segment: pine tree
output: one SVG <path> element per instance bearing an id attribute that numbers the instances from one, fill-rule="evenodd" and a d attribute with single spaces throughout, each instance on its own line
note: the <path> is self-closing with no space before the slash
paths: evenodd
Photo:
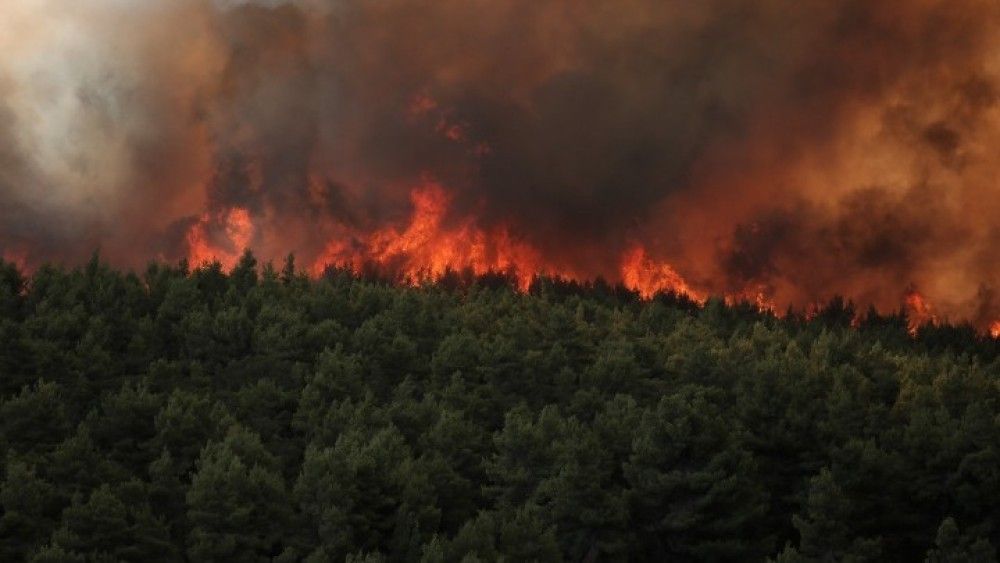
<path id="1" fill-rule="evenodd" d="M 277 461 L 265 450 L 257 436 L 238 427 L 232 427 L 223 442 L 212 442 L 203 449 L 187 495 L 187 514 L 191 529 L 188 538 L 188 556 L 199 561 L 266 561 L 284 551 L 282 540 L 286 536 L 292 517 L 283 480 L 278 470 Z"/>
<path id="2" fill-rule="evenodd" d="M 660 400 L 655 409 L 644 415 L 633 443 L 632 452 L 624 470 L 630 488 L 628 495 L 633 522 L 639 535 L 638 557 L 666 558 L 673 557 L 707 560 L 749 559 L 762 556 L 769 548 L 769 538 L 753 532 L 753 523 L 759 520 L 766 509 L 767 496 L 754 481 L 756 467 L 753 459 L 741 443 L 741 433 L 723 416 L 704 390 L 690 388 Z"/>
<path id="3" fill-rule="evenodd" d="M 143 483 L 133 482 L 121 485 L 114 491 L 107 483 L 93 491 L 85 502 L 80 494 L 75 496 L 72 503 L 64 512 L 61 527 L 52 534 L 53 544 L 92 559 L 101 559 L 135 561 L 146 561 L 154 559 L 161 561 L 181 561 L 170 540 L 167 524 L 153 516 Z"/>
<path id="4" fill-rule="evenodd" d="M 393 426 L 373 433 L 370 440 L 365 433 L 351 430 L 341 436 L 333 448 L 318 448 L 312 445 L 307 449 L 302 471 L 294 489 L 295 496 L 303 513 L 312 526 L 315 550 L 321 550 L 329 557 L 340 559 L 358 549 L 389 552 L 400 548 L 394 537 L 405 536 L 422 529 L 431 530 L 437 528 L 439 515 L 435 508 L 430 485 L 412 458 L 399 432 Z"/>
<path id="5" fill-rule="evenodd" d="M 36 457 L 48 453 L 67 436 L 70 426 L 64 405 L 62 388 L 54 383 L 40 380 L 30 387 L 24 387 L 19 394 L 0 403 L 0 443 L 8 450 Z"/>
<path id="6" fill-rule="evenodd" d="M 58 522 L 58 518 L 63 505 L 54 487 L 39 476 L 35 468 L 9 455 L 5 465 L 6 475 L 0 487 L 0 505 L 3 511 L 0 517 L 0 561 L 16 561 L 23 560 L 46 541 Z"/>
<path id="7" fill-rule="evenodd" d="M 938 529 L 934 548 L 929 551 L 925 559 L 926 563 L 988 563 L 997 561 L 997 552 L 993 545 L 985 538 L 972 538 L 962 535 L 954 519 L 950 517 L 944 519 Z"/>

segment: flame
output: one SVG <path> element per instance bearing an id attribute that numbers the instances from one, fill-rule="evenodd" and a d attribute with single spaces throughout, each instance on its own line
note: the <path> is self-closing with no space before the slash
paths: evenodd
<path id="1" fill-rule="evenodd" d="M 713 4 L 639 0 L 621 3 L 540 2 L 525 10 L 510 1 L 428 2 L 416 14 L 407 1 L 359 2 L 335 13 L 322 1 L 67 2 L 74 10 L 46 10 L 40 0 L 3 0 L 0 33 L 4 128 L 3 203 L 18 216 L 0 221 L 0 256 L 29 268 L 48 260 L 74 261 L 100 247 L 103 257 L 122 267 L 140 267 L 149 256 L 234 265 L 244 245 L 275 261 L 292 251 L 307 263 L 375 264 L 414 280 L 442 275 L 442 270 L 516 270 L 523 290 L 536 272 L 581 281 L 603 276 L 648 296 L 666 289 L 701 299 L 711 294 L 773 310 L 802 310 L 837 294 L 878 312 L 909 311 L 912 329 L 939 320 L 972 322 L 984 336 L 1000 317 L 1000 248 L 995 244 L 1000 197 L 995 149 L 1000 141 L 1000 36 L 996 1 L 919 2 L 812 2 L 787 11 L 748 1 L 749 24 Z M 463 203 L 477 197 L 480 208 L 465 218 L 444 194 L 461 185 Z M 708 76 L 675 70 L 701 67 L 706 37 L 731 39 L 707 42 L 714 65 Z M 412 216 L 385 214 L 414 190 Z M 447 183 L 444 193 L 420 180 L 424 171 Z M 893 48 L 869 52 L 873 30 Z M 909 295 L 908 283 L 918 283 L 923 294 Z M 657 241 L 674 241 L 667 255 Z M 801 33 L 780 33 L 792 23 Z M 125 21 L 130 33 L 114 33 Z"/>
<path id="2" fill-rule="evenodd" d="M 1000 320 L 994 320 L 990 326 L 989 331 L 990 336 L 995 339 L 1000 339 Z"/>
<path id="3" fill-rule="evenodd" d="M 346 266 L 358 272 L 367 264 L 375 264 L 400 273 L 402 278 L 410 283 L 439 279 L 449 271 L 470 271 L 478 276 L 495 271 L 512 274 L 520 291 L 527 291 L 536 275 L 554 275 L 582 282 L 581 277 L 558 269 L 546 263 L 536 248 L 517 237 L 504 225 L 483 229 L 472 216 L 449 220 L 450 197 L 441 185 L 431 180 L 411 190 L 412 213 L 402 230 L 390 225 L 366 235 L 355 234 L 329 241 L 322 255 L 313 263 L 312 272 L 317 276 L 329 265 Z M 685 295 L 698 302 L 705 301 L 705 294 L 692 288 L 670 265 L 650 259 L 643 246 L 635 245 L 621 256 L 621 282 L 647 299 L 660 292 L 672 292 Z"/>
<path id="4" fill-rule="evenodd" d="M 623 255 L 621 266 L 622 281 L 625 286 L 638 292 L 643 298 L 648 299 L 658 293 L 671 292 L 686 296 L 699 303 L 703 303 L 706 298 L 704 294 L 691 288 L 681 275 L 676 272 L 669 264 L 652 260 L 647 256 L 645 248 L 639 245 L 635 245 Z"/>
<path id="5" fill-rule="evenodd" d="M 904 298 L 905 307 L 909 321 L 909 330 L 912 335 L 915 335 L 920 327 L 929 324 L 936 324 L 938 319 L 930 303 L 916 289 L 912 289 L 907 292 Z"/>
<path id="6" fill-rule="evenodd" d="M 233 207 L 215 214 L 205 213 L 188 230 L 186 239 L 188 244 L 188 261 L 193 265 L 199 265 L 214 261 L 220 262 L 224 269 L 230 269 L 234 267 L 244 249 L 248 248 L 253 237 L 254 227 L 248 210 L 238 207 Z M 222 232 L 217 232 L 220 226 Z"/>
<path id="7" fill-rule="evenodd" d="M 726 304 L 732 306 L 742 302 L 748 303 L 754 305 L 759 311 L 778 314 L 778 309 L 775 303 L 769 295 L 770 291 L 766 285 L 762 284 L 756 284 L 747 288 L 742 291 L 728 294 L 724 298 Z"/>
<path id="8" fill-rule="evenodd" d="M 358 271 L 368 262 L 396 270 L 410 283 L 441 278 L 448 271 L 468 270 L 479 276 L 491 272 L 509 272 L 514 274 L 519 288 L 527 291 L 535 274 L 542 271 L 541 254 L 530 245 L 514 237 L 507 227 L 501 226 L 487 230 L 478 227 L 472 217 L 466 217 L 452 223 L 447 223 L 450 199 L 444 189 L 434 182 L 427 182 L 411 191 L 410 195 L 413 211 L 406 226 L 401 231 L 392 225 L 365 236 L 353 236 L 354 245 L 338 239 L 330 241 L 312 269 L 314 273 L 320 273 L 329 264 L 346 265 Z"/>

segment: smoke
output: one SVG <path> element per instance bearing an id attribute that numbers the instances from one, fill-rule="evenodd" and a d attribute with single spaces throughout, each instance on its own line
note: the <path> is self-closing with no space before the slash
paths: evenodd
<path id="1" fill-rule="evenodd" d="M 984 323 L 1000 315 L 1000 303 L 991 302 L 1000 274 L 1000 105 L 1000 5 L 993 0 L 385 0 L 374 2 L 347 0 L 92 0 L 6 0 L 0 23 L 0 251 L 27 253 L 29 261 L 78 259 L 94 249 L 127 266 L 154 257 L 198 256 L 194 242 L 231 257 L 245 241 L 267 259 L 293 251 L 310 263 L 336 246 L 365 250 L 365 234 L 407 229 L 413 188 L 432 182 L 447 191 L 450 205 L 441 230 L 474 220 L 484 233 L 504 232 L 543 258 L 545 271 L 620 279 L 621 257 L 637 245 L 704 291 L 733 294 L 762 293 L 777 306 L 806 305 L 840 294 L 887 309 L 899 306 L 909 288 L 918 288 L 944 317 Z M 233 237 L 235 215 L 253 222 Z"/>

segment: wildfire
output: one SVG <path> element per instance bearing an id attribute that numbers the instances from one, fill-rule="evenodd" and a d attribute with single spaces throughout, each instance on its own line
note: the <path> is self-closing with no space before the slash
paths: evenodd
<path id="1" fill-rule="evenodd" d="M 401 230 L 392 225 L 366 235 L 352 235 L 353 245 L 340 240 L 331 241 L 313 267 L 313 273 L 319 273 L 329 264 L 346 265 L 358 271 L 367 263 L 372 263 L 394 270 L 411 283 L 440 278 L 447 272 L 468 270 L 478 275 L 494 272 L 509 272 L 515 275 L 519 288 L 525 290 L 530 286 L 533 276 L 541 270 L 541 256 L 533 247 L 517 239 L 503 226 L 487 230 L 478 227 L 474 219 L 468 216 L 448 224 L 449 198 L 441 186 L 432 182 L 427 182 L 411 191 L 412 214 L 405 228 Z"/>
<path id="2" fill-rule="evenodd" d="M 758 284 L 738 292 L 725 295 L 725 301 L 727 305 L 735 305 L 742 302 L 753 304 L 759 311 L 768 311 L 773 313 L 777 313 L 778 309 L 773 301 L 769 296 L 769 292 L 766 286 L 762 284 Z"/>
<path id="3" fill-rule="evenodd" d="M 402 224 L 386 226 L 367 232 L 345 230 L 326 244 L 324 250 L 311 266 L 312 275 L 319 276 L 328 265 L 346 267 L 357 273 L 372 265 L 406 283 L 415 284 L 442 279 L 448 272 L 468 272 L 478 276 L 490 273 L 502 273 L 511 277 L 520 291 L 527 291 L 536 275 L 550 275 L 577 281 L 586 281 L 587 276 L 557 267 L 526 239 L 518 236 L 505 223 L 483 226 L 475 215 L 457 216 L 452 212 L 450 193 L 436 181 L 426 179 L 410 191 L 411 213 Z M 255 227 L 248 209 L 232 207 L 219 212 L 202 214 L 187 232 L 188 260 L 194 266 L 217 260 L 226 270 L 234 267 L 244 249 L 249 247 L 255 236 Z M 646 300 L 669 291 L 703 304 L 709 293 L 691 285 L 672 265 L 651 257 L 643 245 L 635 243 L 620 256 L 618 280 Z M 912 336 L 922 326 L 939 322 L 939 318 L 929 300 L 912 286 L 904 295 L 903 302 Z M 777 311 L 766 286 L 755 286 L 724 296 L 727 302 L 748 301 L 763 311 Z M 3 258 L 24 268 L 25 255 L 6 249 Z M 435 107 L 430 100 L 415 101 L 415 113 L 430 111 Z M 985 330 L 994 338 L 1000 339 L 1000 320 L 995 320 Z"/>
<path id="4" fill-rule="evenodd" d="M 661 292 L 672 292 L 686 296 L 697 302 L 705 302 L 705 294 L 691 288 L 681 275 L 676 272 L 669 264 L 655 261 L 648 257 L 644 248 L 637 245 L 625 253 L 622 259 L 621 268 L 622 281 L 628 287 L 638 292 L 643 298 L 647 299 Z"/>
<path id="5" fill-rule="evenodd" d="M 471 124 L 466 121 L 456 118 L 454 109 L 442 107 L 436 100 L 424 94 L 418 94 L 412 98 L 405 112 L 406 117 L 412 122 L 424 122 L 430 125 L 434 132 L 453 143 L 464 145 L 468 148 L 468 153 L 476 157 L 482 157 L 490 154 L 492 150 L 489 143 L 483 140 L 475 140 L 470 137 Z"/>
<path id="6" fill-rule="evenodd" d="M 916 289 L 910 289 L 904 298 L 904 301 L 909 321 L 909 329 L 911 334 L 915 334 L 920 327 L 927 324 L 933 324 L 938 322 L 938 318 L 934 313 L 931 305 Z"/>
<path id="7" fill-rule="evenodd" d="M 254 229 L 249 212 L 245 208 L 234 207 L 217 214 L 204 213 L 199 219 L 187 232 L 188 254 L 189 264 L 198 265 L 213 261 L 219 261 L 226 270 L 234 267 L 244 249 L 248 248 L 253 237 Z"/>
<path id="8" fill-rule="evenodd" d="M 27 261 L 27 253 L 23 251 L 12 249 L 6 249 L 0 254 L 5 262 L 14 264 L 17 269 L 22 272 L 26 271 Z"/>
<path id="9" fill-rule="evenodd" d="M 536 248 L 515 236 L 506 226 L 483 229 L 472 216 L 449 220 L 449 196 L 438 183 L 426 182 L 411 191 L 412 214 L 404 228 L 390 226 L 366 235 L 353 234 L 349 243 L 342 239 L 330 241 L 320 258 L 313 263 L 312 272 L 318 275 L 328 264 L 343 265 L 358 271 L 366 264 L 375 264 L 399 273 L 401 277 L 411 283 L 437 279 L 449 271 L 470 271 L 477 275 L 493 272 L 505 272 L 513 275 L 520 290 L 526 291 L 536 274 L 552 274 L 571 279 L 580 278 L 548 265 Z M 644 248 L 636 245 L 624 254 L 621 261 L 621 282 L 647 299 L 659 292 L 673 291 L 700 302 L 705 300 L 704 294 L 695 290 L 669 265 L 649 258 Z"/>

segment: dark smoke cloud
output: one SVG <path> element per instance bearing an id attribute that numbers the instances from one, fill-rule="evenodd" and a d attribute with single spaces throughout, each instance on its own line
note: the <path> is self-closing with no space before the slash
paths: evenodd
<path id="1" fill-rule="evenodd" d="M 268 259 L 294 250 L 309 262 L 334 238 L 406 221 L 411 187 L 431 177 L 451 192 L 453 220 L 474 214 L 484 227 L 502 224 L 538 250 L 554 268 L 615 278 L 622 251 L 638 241 L 706 290 L 731 292 L 765 286 L 778 305 L 810 303 L 838 292 L 891 309 L 909 286 L 917 287 L 949 314 L 982 322 L 997 312 L 992 296 L 1000 271 L 995 220 L 1000 208 L 1000 111 L 998 105 L 1000 6 L 993 0 L 677 0 L 438 0 L 219 2 L 188 0 L 137 4 L 103 0 L 56 15 L 36 3 L 13 0 L 11 27 L 34 29 L 0 43 L 7 130 L 21 133 L 0 138 L 0 203 L 4 204 L 0 244 L 26 244 L 37 259 L 85 256 L 95 244 L 120 263 L 135 264 L 155 255 L 176 259 L 187 254 L 185 231 L 200 220 L 224 238 L 224 210 L 246 208 L 254 219 L 253 246 Z M 60 57 L 61 23 L 83 30 L 69 36 L 79 58 L 39 74 L 39 67 Z M 65 142 L 86 144 L 87 150 L 52 148 Z M 51 114 L 43 128 L 31 120 L 38 113 Z M 31 198 L 31 189 L 50 189 L 47 197 Z M 38 59 L 38 68 L 25 68 L 24 55 Z"/>

